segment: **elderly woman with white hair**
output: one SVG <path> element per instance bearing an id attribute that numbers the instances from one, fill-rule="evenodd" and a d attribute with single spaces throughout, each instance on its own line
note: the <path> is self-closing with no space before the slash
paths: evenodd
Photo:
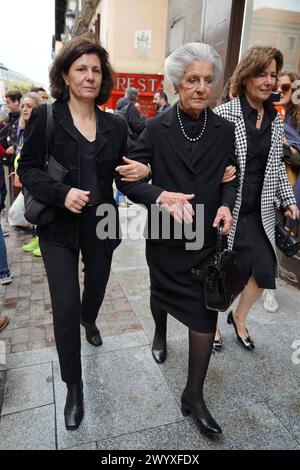
<path id="1" fill-rule="evenodd" d="M 147 127 L 140 137 L 137 146 L 131 154 L 131 158 L 150 165 L 152 170 L 152 186 L 144 181 L 131 183 L 122 181 L 121 176 L 117 182 L 119 189 L 134 201 L 151 207 L 148 223 L 149 231 L 146 247 L 146 256 L 150 271 L 151 289 L 150 305 L 156 326 L 152 349 L 153 358 L 159 363 L 164 362 L 167 354 L 166 337 L 167 312 L 189 328 L 189 362 L 187 382 L 181 398 L 182 412 L 184 416 L 192 414 L 202 432 L 215 435 L 223 432 L 207 409 L 203 395 L 203 388 L 211 353 L 217 319 L 217 312 L 206 309 L 203 297 L 203 285 L 193 278 L 191 271 L 194 266 L 206 266 L 215 254 L 217 228 L 220 222 L 224 221 L 224 234 L 228 233 L 232 223 L 231 211 L 235 203 L 237 179 L 223 185 L 222 181 L 226 165 L 236 165 L 234 150 L 234 125 L 213 113 L 207 104 L 214 84 L 219 78 L 221 71 L 221 60 L 216 51 L 207 44 L 189 43 L 176 49 L 166 60 L 166 75 L 173 82 L 175 91 L 179 96 L 179 101 L 163 114 L 148 121 Z M 203 228 L 204 240 L 202 244 L 187 243 L 186 230 L 190 223 L 194 229 Z M 170 232 L 163 227 L 155 227 L 154 214 L 160 210 L 157 206 L 162 207 L 170 225 Z M 201 218 L 199 208 L 201 204 L 204 211 Z M 178 233 L 180 227 L 184 233 L 179 238 Z M 122 168 L 118 170 L 122 177 Z"/>

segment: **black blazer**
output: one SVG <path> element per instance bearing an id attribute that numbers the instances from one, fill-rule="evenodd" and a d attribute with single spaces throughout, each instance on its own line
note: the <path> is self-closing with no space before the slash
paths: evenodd
<path id="1" fill-rule="evenodd" d="M 53 104 L 53 114 L 55 126 L 53 146 L 53 157 L 69 171 L 64 183 L 57 182 L 48 176 L 43 170 L 46 151 L 46 104 L 33 110 L 32 114 L 24 133 L 24 142 L 18 168 L 18 173 L 21 183 L 38 199 L 44 203 L 57 208 L 55 218 L 52 223 L 46 226 L 40 226 L 37 230 L 40 237 L 54 244 L 75 249 L 78 248 L 79 216 L 66 209 L 64 203 L 67 194 L 72 187 L 80 188 L 80 164 L 79 143 L 68 104 L 57 101 Z M 116 165 L 121 164 L 121 157 L 127 154 L 127 126 L 119 117 L 103 112 L 96 107 L 97 129 L 95 148 L 95 156 L 97 173 L 101 195 L 101 202 L 114 204 L 112 184 Z M 113 240 L 110 245 L 112 249 L 118 244 L 119 240 Z"/>
<path id="2" fill-rule="evenodd" d="M 187 150 L 187 142 L 182 134 L 176 113 L 175 105 L 163 114 L 147 121 L 147 127 L 140 137 L 136 148 L 130 153 L 130 157 L 144 163 L 150 163 L 152 171 L 152 185 L 142 181 L 134 183 L 122 182 L 120 178 L 116 179 L 118 189 L 127 195 L 133 201 L 147 206 L 155 204 L 158 197 L 163 190 L 178 192 L 189 194 L 194 193 L 195 197 L 191 202 L 194 207 L 198 204 L 204 204 L 204 213 L 205 217 L 204 226 L 204 246 L 211 246 L 215 243 L 216 231 L 212 226 L 217 210 L 224 203 L 232 210 L 234 206 L 238 184 L 238 177 L 232 183 L 222 184 L 222 180 L 226 166 L 230 164 L 237 165 L 234 149 L 234 125 L 226 120 L 218 116 L 208 108 L 208 115 L 207 126 L 203 136 L 197 144 L 197 156 L 192 160 Z M 186 239 L 176 240 L 172 235 L 170 240 L 162 240 L 161 235 L 157 241 L 169 245 L 183 245 Z M 174 224 L 173 217 L 170 224 Z M 149 232 L 147 237 L 151 238 Z"/>

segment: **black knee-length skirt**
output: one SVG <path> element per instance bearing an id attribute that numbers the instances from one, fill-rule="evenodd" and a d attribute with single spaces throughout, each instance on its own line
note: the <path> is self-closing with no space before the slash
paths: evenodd
<path id="1" fill-rule="evenodd" d="M 261 218 L 260 212 L 257 211 L 249 214 L 240 214 L 237 225 L 234 242 L 233 249 L 237 255 L 238 262 L 246 284 L 253 273 L 258 287 L 266 289 L 276 289 L 275 283 L 276 257 L 272 246 L 264 230 Z"/>
<path id="2" fill-rule="evenodd" d="M 198 251 L 188 251 L 181 247 L 168 246 L 154 242 L 146 241 L 146 255 L 147 261 L 150 271 L 151 291 L 151 295 L 154 301 L 163 309 L 189 328 L 195 331 L 205 333 L 211 333 L 215 331 L 217 319 L 217 312 L 205 308 L 203 293 L 203 283 L 194 279 L 191 273 L 192 268 L 199 265 L 204 266 L 208 264 L 213 258 L 215 251 L 215 247 L 205 248 Z"/>

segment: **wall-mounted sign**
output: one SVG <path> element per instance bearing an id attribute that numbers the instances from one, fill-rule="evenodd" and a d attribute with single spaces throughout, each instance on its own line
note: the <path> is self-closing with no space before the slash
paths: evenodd
<path id="1" fill-rule="evenodd" d="M 140 50 L 144 51 L 151 48 L 152 36 L 152 31 L 138 30 L 140 31 L 135 31 L 135 36 L 134 47 Z"/>

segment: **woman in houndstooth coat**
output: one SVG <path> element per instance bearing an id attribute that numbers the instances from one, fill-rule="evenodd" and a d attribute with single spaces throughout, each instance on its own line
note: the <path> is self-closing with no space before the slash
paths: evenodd
<path id="1" fill-rule="evenodd" d="M 285 215 L 292 218 L 300 217 L 293 191 L 288 181 L 283 160 L 283 143 L 284 135 L 282 119 L 274 108 L 270 95 L 276 84 L 276 78 L 283 65 L 283 57 L 280 51 L 271 47 L 254 46 L 244 54 L 231 79 L 231 92 L 237 98 L 214 109 L 217 114 L 235 123 L 235 145 L 239 174 L 239 189 L 233 213 L 234 223 L 228 237 L 228 246 L 237 253 L 246 286 L 242 293 L 236 309 L 228 314 L 227 322 L 233 325 L 240 344 L 248 350 L 254 350 L 254 344 L 245 325 L 247 314 L 264 289 L 275 289 L 275 277 L 277 273 L 277 262 L 275 244 L 275 220 L 276 200 L 286 210 Z"/>

